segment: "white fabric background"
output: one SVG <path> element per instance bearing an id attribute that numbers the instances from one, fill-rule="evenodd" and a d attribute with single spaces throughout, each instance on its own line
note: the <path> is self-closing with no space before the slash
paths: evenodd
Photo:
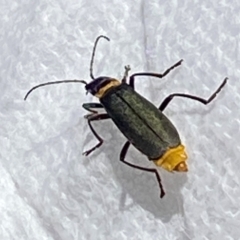
<path id="1" fill-rule="evenodd" d="M 0 17 L 1 36 L 0 41 L 0 119 L 1 123 L 0 134 L 1 155 L 0 162 L 0 239 L 49 240 L 87 239 L 91 240 L 154 239 L 174 240 L 197 239 L 223 240 L 240 239 L 240 191 L 239 186 L 240 164 L 239 153 L 240 149 L 239 136 L 240 123 L 239 119 L 240 59 L 239 51 L 240 29 L 240 1 L 209 0 L 183 1 L 169 0 L 131 1 L 63 0 L 13 0 L 9 1 L 1 0 Z M 183 65 L 162 80 L 151 78 L 137 78 L 136 89 L 157 105 L 169 94 L 175 92 L 184 92 L 207 98 L 215 91 L 225 77 L 229 76 L 229 82 L 213 103 L 206 107 L 200 103 L 185 99 L 174 99 L 165 112 L 178 128 L 189 155 L 189 173 L 171 174 L 159 169 L 166 192 L 164 199 L 159 199 L 159 189 L 154 175 L 133 169 L 119 162 L 119 154 L 125 139 L 110 121 L 100 122 L 93 124 L 98 132 L 105 140 L 104 146 L 88 157 L 82 156 L 82 152 L 96 144 L 96 140 L 90 131 L 83 116 L 87 112 L 80 106 L 85 102 L 97 101 L 93 96 L 85 95 L 84 84 L 65 84 L 38 89 L 30 95 L 27 101 L 23 101 L 24 94 L 34 85 L 58 79 L 85 79 L 89 81 L 89 64 L 94 39 L 101 34 L 105 34 L 111 38 L 111 43 L 101 39 L 98 47 L 94 67 L 95 76 L 104 75 L 120 78 L 124 71 L 124 65 L 131 64 L 132 72 L 145 71 L 162 72 L 180 59 L 184 59 Z M 144 166 L 152 166 L 143 155 L 131 148 L 127 156 L 128 160 Z"/>

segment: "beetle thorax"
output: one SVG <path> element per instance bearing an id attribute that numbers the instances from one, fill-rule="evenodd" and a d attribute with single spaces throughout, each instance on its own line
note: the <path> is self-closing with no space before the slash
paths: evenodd
<path id="1" fill-rule="evenodd" d="M 116 79 L 108 77 L 98 77 L 91 82 L 85 86 L 85 89 L 93 95 L 99 98 L 101 98 L 109 89 L 120 85 L 122 83 Z"/>
<path id="2" fill-rule="evenodd" d="M 120 85 L 122 83 L 116 79 L 111 79 L 109 83 L 99 89 L 99 90 L 95 95 L 96 97 L 101 98 L 109 89 Z"/>

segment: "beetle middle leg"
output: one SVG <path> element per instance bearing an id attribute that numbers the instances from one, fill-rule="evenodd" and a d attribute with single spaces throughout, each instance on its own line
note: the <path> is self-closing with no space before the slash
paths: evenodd
<path id="1" fill-rule="evenodd" d="M 183 60 L 182 59 L 175 64 L 169 68 L 163 73 L 162 74 L 156 73 L 147 73 L 149 72 L 136 73 L 130 76 L 129 86 L 130 85 L 134 90 L 134 85 L 135 77 L 138 76 L 149 76 L 153 77 L 162 78 L 164 77 L 171 71 L 175 68 L 181 65 L 181 64 Z"/>
<path id="2" fill-rule="evenodd" d="M 130 145 L 130 143 L 128 140 L 124 145 L 121 151 L 120 156 L 120 161 L 131 167 L 141 170 L 154 173 L 155 174 L 159 185 L 160 191 L 160 198 L 164 198 L 163 197 L 165 194 L 165 192 L 162 185 L 160 176 L 156 169 L 152 168 L 147 168 L 141 167 L 137 165 L 130 163 L 126 161 L 125 162 L 125 157 L 127 152 Z"/>
<path id="3" fill-rule="evenodd" d="M 187 94 L 179 93 L 175 93 L 170 95 L 166 98 L 165 99 L 161 104 L 159 108 L 160 111 L 163 111 L 174 97 L 182 97 L 192 99 L 200 102 L 206 105 L 212 101 L 222 89 L 225 85 L 227 83 L 227 79 L 229 78 L 225 78 L 222 83 L 212 95 L 207 100 L 196 96 Z"/>
<path id="4" fill-rule="evenodd" d="M 88 155 L 92 152 L 98 148 L 103 144 L 103 140 L 96 132 L 93 127 L 91 123 L 93 121 L 97 121 L 101 120 L 108 119 L 110 118 L 108 114 L 104 113 L 106 114 L 96 114 L 92 113 L 94 114 L 89 115 L 86 117 L 88 121 L 88 124 L 92 132 L 97 139 L 98 139 L 99 143 L 95 145 L 95 146 L 88 150 L 83 153 L 83 155 L 87 156 Z"/>

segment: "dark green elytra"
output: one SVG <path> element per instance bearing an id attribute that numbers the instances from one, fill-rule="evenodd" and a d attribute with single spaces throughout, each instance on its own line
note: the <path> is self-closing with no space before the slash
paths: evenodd
<path id="1" fill-rule="evenodd" d="M 133 145 L 150 159 L 158 159 L 170 148 L 180 145 L 181 141 L 178 133 L 176 129 L 169 119 L 158 109 L 153 104 L 136 92 L 128 85 L 124 83 L 114 88 L 109 89 L 108 91 L 100 100 L 107 112 L 119 129 L 126 137 L 130 142 Z"/>

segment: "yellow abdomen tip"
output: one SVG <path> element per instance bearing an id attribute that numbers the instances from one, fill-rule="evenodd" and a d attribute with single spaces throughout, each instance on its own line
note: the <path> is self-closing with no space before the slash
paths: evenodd
<path id="1" fill-rule="evenodd" d="M 187 155 L 185 151 L 185 148 L 182 144 L 178 146 L 177 147 L 168 149 L 166 152 L 160 159 L 154 160 L 154 162 L 156 165 L 161 167 L 168 171 L 172 172 L 173 171 L 185 172 L 189 170 L 188 169 L 186 162 L 187 158 Z"/>

